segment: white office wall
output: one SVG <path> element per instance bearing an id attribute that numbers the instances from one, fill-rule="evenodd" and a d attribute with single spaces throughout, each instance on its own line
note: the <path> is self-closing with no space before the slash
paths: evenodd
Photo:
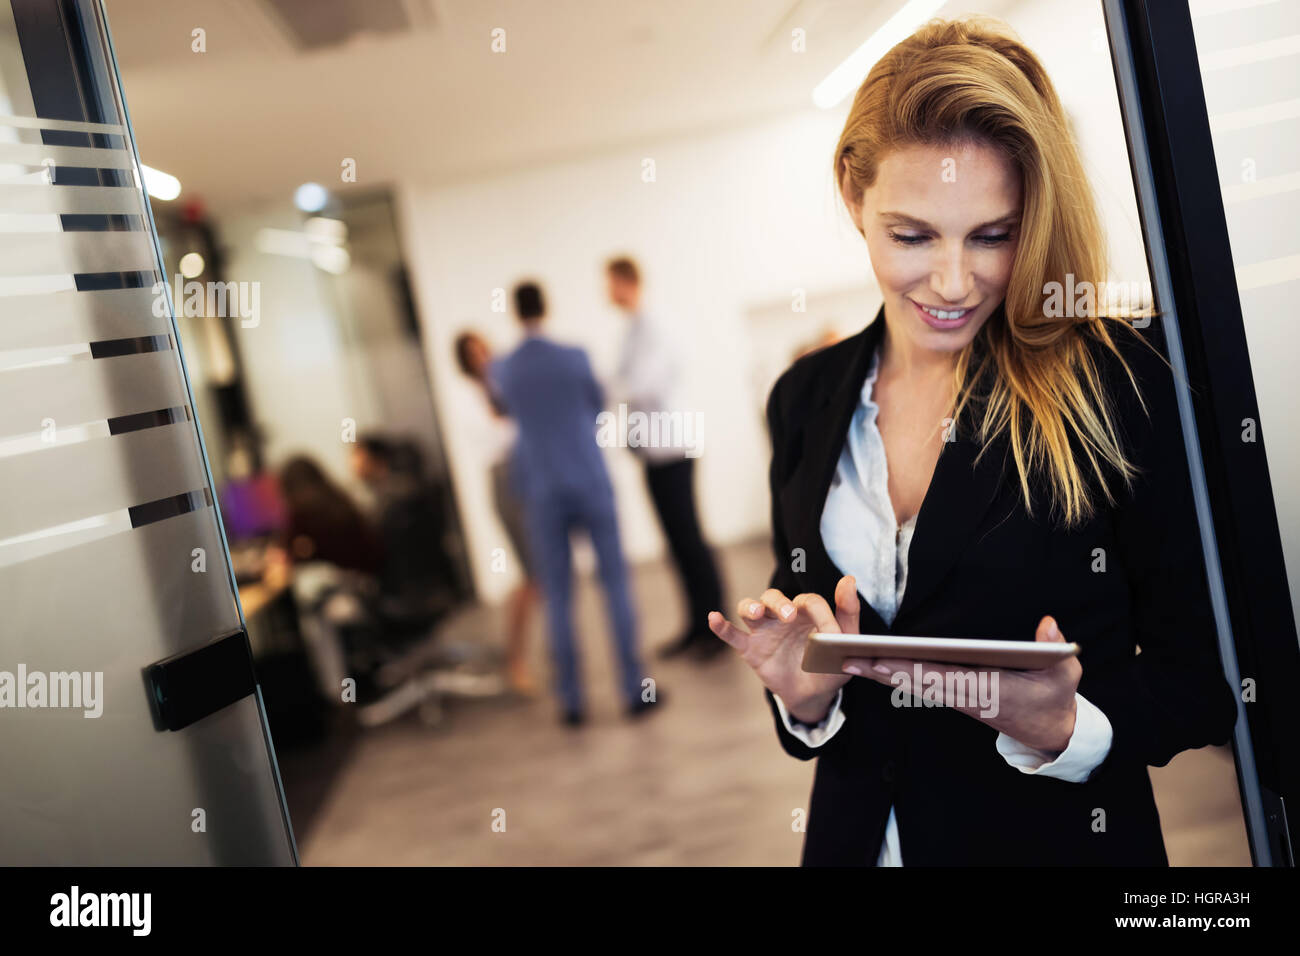
<path id="1" fill-rule="evenodd" d="M 604 300 L 603 263 L 612 253 L 627 252 L 637 257 L 645 274 L 647 304 L 679 347 L 685 370 L 684 405 L 704 415 L 705 450 L 697 465 L 698 501 L 705 530 L 716 544 L 765 533 L 768 523 L 767 442 L 760 411 L 763 398 L 751 375 L 753 346 L 744 315 L 749 308 L 775 300 L 790 302 L 795 288 L 822 289 L 864 284 L 870 275 L 864 246 L 833 202 L 829 160 L 841 123 L 840 117 L 811 111 L 758 126 L 654 143 L 568 163 L 520 170 L 507 176 L 448 186 L 411 185 L 400 191 L 401 221 L 430 364 L 480 593 L 491 599 L 500 596 L 513 578 L 489 572 L 491 549 L 505 544 L 486 491 L 484 453 L 471 424 L 479 420 L 467 406 L 482 400 L 457 372 L 451 344 L 462 327 L 480 328 L 501 350 L 510 347 L 519 335 L 512 314 L 491 312 L 493 292 L 528 276 L 541 280 L 548 294 L 551 336 L 587 347 L 599 375 L 613 373 L 623 330 L 621 317 Z M 661 554 L 662 543 L 637 464 L 626 450 L 609 449 L 607 454 L 618 497 L 625 549 L 632 561 Z M 655 181 L 643 182 L 644 160 L 653 160 Z M 732 582 L 750 591 L 763 582 Z"/>

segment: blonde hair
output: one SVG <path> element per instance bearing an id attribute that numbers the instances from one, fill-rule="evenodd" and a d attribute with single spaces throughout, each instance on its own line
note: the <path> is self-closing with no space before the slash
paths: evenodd
<path id="1" fill-rule="evenodd" d="M 1102 377 L 1088 345 L 1089 338 L 1114 354 L 1136 391 L 1136 383 L 1111 334 L 1120 325 L 1140 339 L 1124 319 L 1099 307 L 1084 316 L 1049 317 L 1042 301 L 1050 283 L 1089 282 L 1098 290 L 1106 287 L 1106 244 L 1083 167 L 1056 92 L 1038 59 L 1000 22 L 984 18 L 930 22 L 881 57 L 858 90 L 835 153 L 835 175 L 843 195 L 857 201 L 874 182 L 883 156 L 898 146 L 979 142 L 1000 150 L 1020 171 L 1023 195 L 1020 235 L 1004 304 L 1004 320 L 994 316 L 959 355 L 955 372 L 955 421 L 969 402 L 984 407 L 978 430 L 983 452 L 1006 430 L 1027 510 L 1034 513 L 1030 482 L 1039 475 L 1046 479 L 1053 507 L 1068 528 L 1094 515 L 1098 502 L 1088 475 L 1109 504 L 1116 502 L 1104 471 L 1108 465 L 1128 487 L 1137 473 L 1120 444 Z M 977 393 L 976 386 L 987 379 L 991 384 Z"/>

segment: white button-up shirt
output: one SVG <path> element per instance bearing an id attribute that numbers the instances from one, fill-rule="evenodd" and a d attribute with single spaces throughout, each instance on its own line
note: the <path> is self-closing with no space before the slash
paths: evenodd
<path id="1" fill-rule="evenodd" d="M 898 526 L 888 491 L 888 472 L 883 439 L 876 422 L 880 410 L 872 398 L 879 362 L 878 353 L 873 357 L 828 494 L 820 522 L 820 533 L 829 556 L 843 573 L 855 576 L 858 591 L 889 625 L 894 621 L 906 587 L 908 552 L 917 516 Z M 996 750 L 1010 764 L 1025 773 L 1037 773 L 1072 782 L 1084 782 L 1103 761 L 1110 750 L 1113 732 L 1107 717 L 1094 705 L 1076 693 L 1077 712 L 1075 729 L 1066 750 L 1057 755 L 1025 746 L 1004 734 L 997 735 Z M 842 690 L 821 723 L 812 726 L 793 720 L 780 696 L 774 698 L 787 731 L 813 749 L 823 745 L 839 731 L 846 719 L 841 706 Z M 876 866 L 902 866 L 900 834 L 892 807 Z"/>
<path id="2" fill-rule="evenodd" d="M 680 403 L 680 365 L 671 340 L 655 321 L 638 311 L 629 318 L 629 327 L 623 343 L 617 375 L 619 399 L 627 404 L 630 413 L 638 413 L 646 417 L 680 415 L 685 412 Z M 660 463 L 683 460 L 685 449 L 669 444 L 654 444 L 632 450 L 651 463 Z"/>

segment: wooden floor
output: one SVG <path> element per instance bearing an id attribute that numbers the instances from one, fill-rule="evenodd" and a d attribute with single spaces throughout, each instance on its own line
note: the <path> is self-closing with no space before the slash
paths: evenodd
<path id="1" fill-rule="evenodd" d="M 756 678 L 731 654 L 707 664 L 661 662 L 648 651 L 645 664 L 664 696 L 662 712 L 632 724 L 619 714 L 600 594 L 590 580 L 580 584 L 577 611 L 593 720 L 578 732 L 561 728 L 549 699 L 454 702 L 440 727 L 426 727 L 413 715 L 376 731 L 341 730 L 320 747 L 281 755 L 281 765 L 302 862 L 310 865 L 797 865 L 802 836 L 792 829 L 793 813 L 806 807 L 813 767 L 781 752 Z M 1151 771 L 1171 860 L 1176 865 L 1250 865 L 1230 750 L 1208 749 L 1181 754 L 1170 766 Z M 668 567 L 648 564 L 635 569 L 635 595 L 642 612 L 643 646 L 651 650 L 673 636 L 682 608 Z M 768 574 L 768 547 L 754 543 L 721 552 L 732 602 L 740 589 L 760 589 Z M 500 614 L 477 608 L 457 619 L 449 629 L 454 638 L 500 643 Z M 540 619 L 533 644 L 539 674 L 546 674 Z"/>

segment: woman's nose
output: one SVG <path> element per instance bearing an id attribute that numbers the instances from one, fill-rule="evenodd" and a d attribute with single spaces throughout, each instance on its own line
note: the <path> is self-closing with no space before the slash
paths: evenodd
<path id="1" fill-rule="evenodd" d="M 966 301 L 974 284 L 973 273 L 966 263 L 963 255 L 957 250 L 937 262 L 931 277 L 932 290 L 946 302 L 956 305 Z"/>

